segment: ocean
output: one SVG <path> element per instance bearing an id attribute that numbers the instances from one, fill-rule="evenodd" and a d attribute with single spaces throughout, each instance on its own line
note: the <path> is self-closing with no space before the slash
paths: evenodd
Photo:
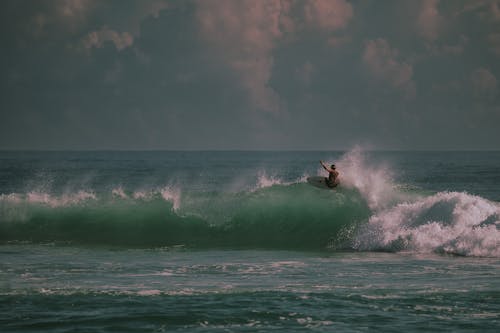
<path id="1" fill-rule="evenodd" d="M 346 152 L 310 151 L 114 151 L 72 152 L 0 151 L 0 332 L 266 332 L 332 332 L 498 332 L 500 328 L 500 152 L 472 151 L 426 152 L 404 151 L 365 151 L 358 147 Z M 307 176 L 326 175 L 318 160 L 336 164 L 341 184 L 334 190 L 320 189 L 307 184 Z"/>

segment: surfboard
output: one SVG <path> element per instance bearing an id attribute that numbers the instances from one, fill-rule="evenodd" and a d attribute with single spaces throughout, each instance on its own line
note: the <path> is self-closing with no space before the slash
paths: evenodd
<path id="1" fill-rule="evenodd" d="M 328 186 L 326 181 L 325 177 L 317 176 L 312 176 L 314 177 L 309 177 L 307 178 L 307 182 L 311 185 L 319 188 L 332 190 L 333 188 L 334 190 L 337 185 L 338 187 L 338 183 L 333 187 Z"/>

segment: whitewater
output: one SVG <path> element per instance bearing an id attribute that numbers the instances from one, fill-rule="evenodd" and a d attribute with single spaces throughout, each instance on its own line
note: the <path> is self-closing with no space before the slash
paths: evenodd
<path id="1" fill-rule="evenodd" d="M 106 331 L 267 331 L 271 330 L 362 331 L 497 331 L 500 315 L 500 152 L 369 152 L 358 147 L 346 152 L 9 152 L 0 152 L 0 331 Z M 306 183 L 307 176 L 326 175 L 318 160 L 336 164 L 342 185 L 334 190 L 318 189 Z"/>

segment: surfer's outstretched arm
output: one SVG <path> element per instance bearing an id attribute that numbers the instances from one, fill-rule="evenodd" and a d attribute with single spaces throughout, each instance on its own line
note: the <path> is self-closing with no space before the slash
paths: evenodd
<path id="1" fill-rule="evenodd" d="M 325 165 L 323 161 L 320 160 L 320 163 L 325 170 L 329 172 L 333 171 Z"/>

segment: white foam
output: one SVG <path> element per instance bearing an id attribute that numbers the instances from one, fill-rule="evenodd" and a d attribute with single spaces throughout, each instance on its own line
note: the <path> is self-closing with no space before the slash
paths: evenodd
<path id="1" fill-rule="evenodd" d="M 355 247 L 361 250 L 383 249 L 392 251 L 405 250 L 420 252 L 442 252 L 470 256 L 500 256 L 500 205 L 480 197 L 465 193 L 453 192 L 441 192 L 431 196 L 417 199 L 413 202 L 405 202 L 375 213 L 369 220 L 368 225 L 361 229 L 355 240 Z"/>
<path id="2" fill-rule="evenodd" d="M 137 292 L 137 295 L 142 296 L 154 296 L 161 295 L 161 291 L 156 289 L 152 289 L 150 290 L 141 290 Z"/>
<path id="3" fill-rule="evenodd" d="M 123 188 L 121 186 L 117 188 L 114 188 L 112 191 L 112 195 L 119 198 L 124 199 L 128 199 L 128 197 Z"/>
<path id="4" fill-rule="evenodd" d="M 134 199 L 143 200 L 150 200 L 153 198 L 154 194 L 154 192 L 150 190 L 137 190 L 139 191 L 135 191 L 132 196 L 133 196 Z"/>
<path id="5" fill-rule="evenodd" d="M 3 203 L 7 203 L 18 204 L 22 203 L 23 199 L 22 195 L 17 193 L 12 193 L 8 194 L 0 194 L 0 202 Z"/>
<path id="6" fill-rule="evenodd" d="M 181 202 L 181 192 L 179 188 L 169 187 L 167 186 L 160 190 L 161 195 L 164 200 L 171 202 L 173 206 L 173 210 L 175 211 L 179 210 Z"/>
<path id="7" fill-rule="evenodd" d="M 142 200 L 149 201 L 160 196 L 164 200 L 172 203 L 172 208 L 175 212 L 180 208 L 181 202 L 181 191 L 178 187 L 166 186 L 162 188 L 153 189 L 149 190 L 138 190 L 133 193 L 132 197 L 137 200 Z"/>
<path id="8" fill-rule="evenodd" d="M 427 197 L 402 191 L 400 186 L 393 181 L 393 173 L 388 165 L 369 161 L 361 148 L 358 146 L 341 157 L 337 164 L 342 186 L 357 189 L 366 201 L 373 213 L 367 224 L 359 229 L 354 237 L 353 246 L 360 250 L 412 251 L 425 253 L 440 252 L 469 256 L 500 256 L 500 205 L 478 196 L 456 192 L 441 192 Z"/>
<path id="9" fill-rule="evenodd" d="M 78 204 L 85 201 L 92 200 L 96 200 L 96 196 L 94 193 L 81 190 L 75 193 L 67 193 L 60 196 L 54 196 L 50 194 L 41 192 L 30 192 L 26 194 L 25 200 L 30 203 L 44 204 L 53 207 L 60 207 Z"/>

